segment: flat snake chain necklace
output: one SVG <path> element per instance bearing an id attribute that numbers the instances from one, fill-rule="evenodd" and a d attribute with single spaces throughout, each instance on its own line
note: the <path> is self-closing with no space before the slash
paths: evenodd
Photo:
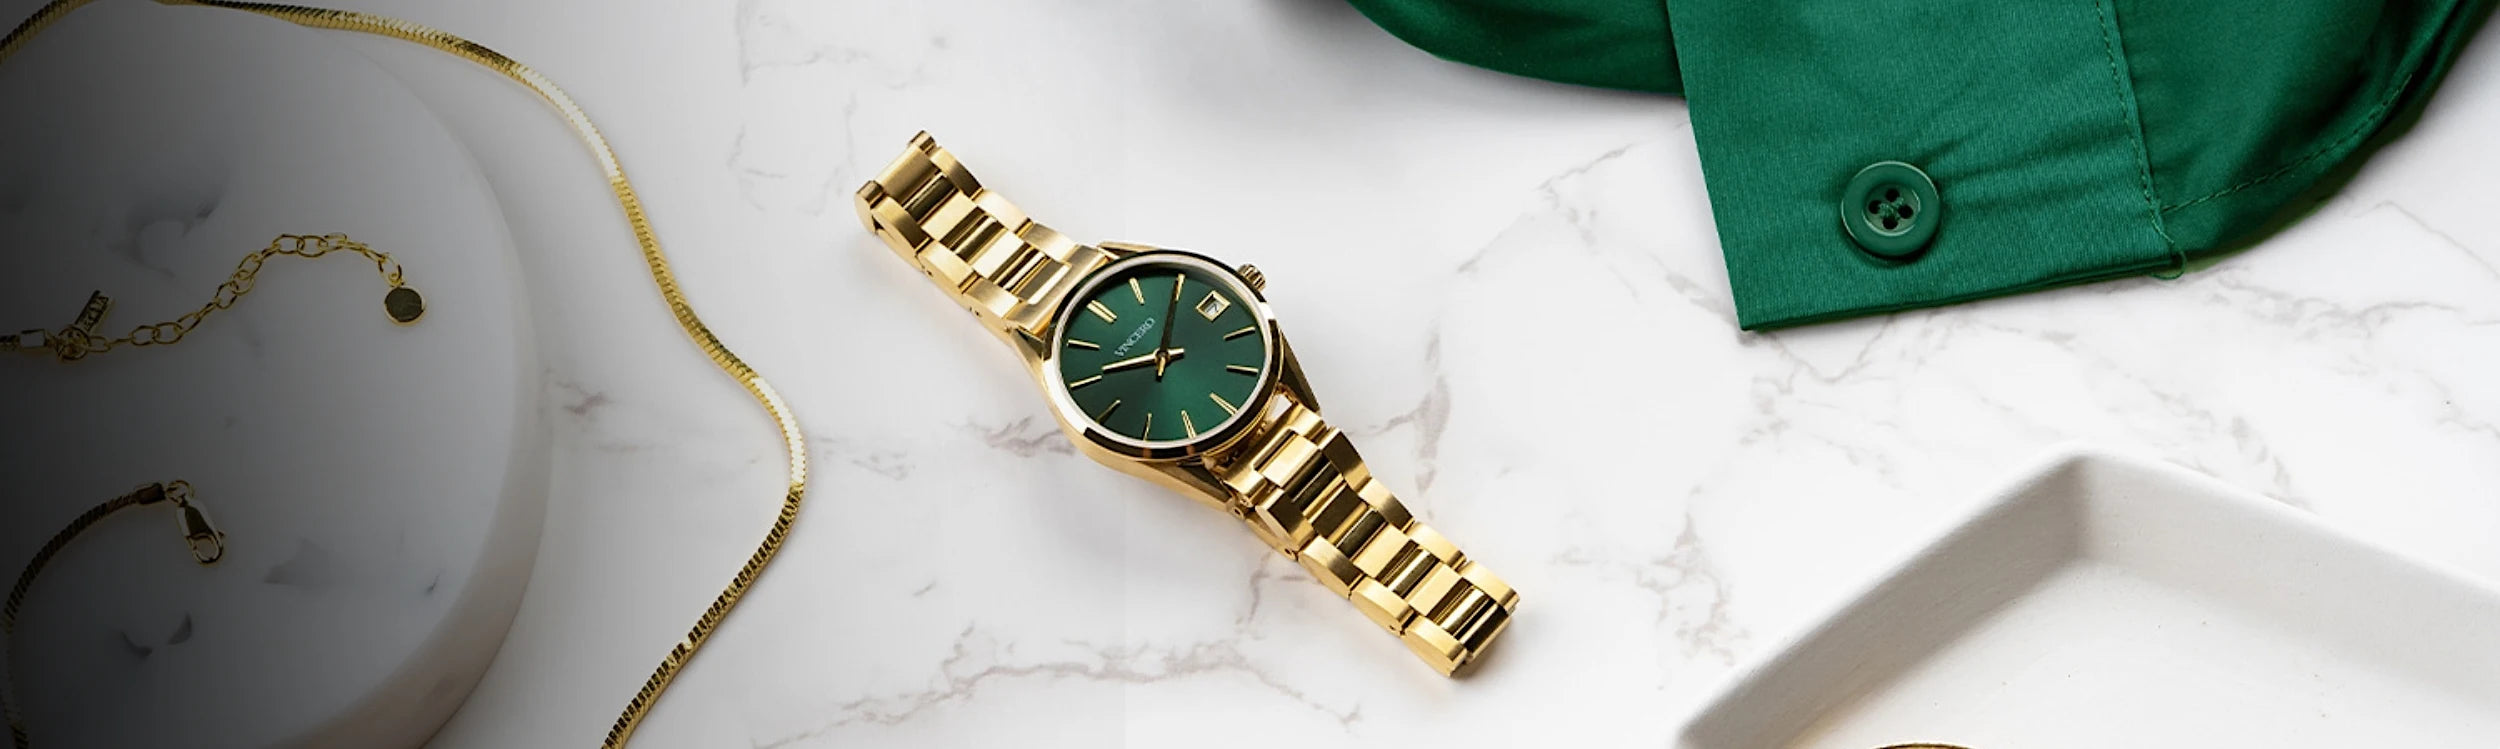
<path id="1" fill-rule="evenodd" d="M 613 723 L 601 746 L 613 749 L 624 745 L 667 687 L 749 589 L 779 551 L 796 520 L 806 493 L 808 470 L 806 442 L 795 417 L 774 388 L 712 333 L 682 294 L 652 226 L 615 153 L 583 110 L 553 82 L 530 67 L 474 42 L 424 25 L 378 15 L 289 5 L 213 0 L 157 0 L 160 4 L 214 7 L 258 14 L 310 28 L 350 31 L 401 40 L 449 54 L 489 69 L 528 89 L 555 109 L 599 162 L 612 194 L 634 234 L 649 274 L 680 328 L 719 369 L 737 381 L 776 424 L 787 456 L 787 484 L 779 512 L 763 540 L 686 634 L 675 643 Z M 175 482 L 143 488 L 91 510 L 45 548 L 49 552 L 104 515 L 126 507 L 176 501 L 186 517 L 200 516 L 198 530 L 211 540 L 218 537 L 188 498 L 188 486 Z M 0 41 L 0 63 L 4 63 L 31 38 L 93 0 L 52 0 Z M 6 625 L 13 627 L 16 605 L 46 553 L 27 572 L 9 603 Z M 27 735 L 12 709 L 8 720 L 18 748 L 29 747 Z M 196 551 L 207 544 L 187 521 L 184 528 Z M 221 291 L 219 299 L 233 302 Z"/>

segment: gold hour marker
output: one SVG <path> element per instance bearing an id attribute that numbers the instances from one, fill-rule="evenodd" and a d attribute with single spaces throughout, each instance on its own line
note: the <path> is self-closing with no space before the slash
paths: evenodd
<path id="1" fill-rule="evenodd" d="M 1117 319 L 1116 314 L 1098 300 L 1088 301 L 1087 309 L 1108 323 L 1115 323 Z"/>
<path id="2" fill-rule="evenodd" d="M 1173 294 L 1173 299 L 1176 303 L 1181 297 L 1183 288 L 1185 285 L 1186 278 L 1185 274 L 1176 274 L 1175 279 L 1175 288 Z"/>
<path id="3" fill-rule="evenodd" d="M 1181 413 L 1185 431 L 1188 437 L 1194 438 L 1198 436 L 1198 433 L 1188 411 L 1184 410 Z"/>
<path id="4" fill-rule="evenodd" d="M 1092 384 L 1102 379 L 1102 375 L 1097 374 L 1083 379 L 1068 383 L 1068 388 L 1072 390 Z"/>
<path id="5" fill-rule="evenodd" d="M 1145 415 L 1144 423 L 1139 434 L 1139 439 L 1151 439 L 1152 415 L 1152 411 Z"/>
<path id="6" fill-rule="evenodd" d="M 1230 340 L 1256 332 L 1256 325 L 1251 325 L 1224 335 L 1224 340 Z"/>
<path id="7" fill-rule="evenodd" d="M 1096 422 L 1105 422 L 1108 418 L 1122 403 L 1121 399 L 1116 399 L 1095 415 Z"/>
<path id="8" fill-rule="evenodd" d="M 1259 374 L 1259 370 L 1257 368 L 1241 365 L 1227 365 L 1225 369 L 1229 372 L 1255 376 Z"/>
<path id="9" fill-rule="evenodd" d="M 1141 286 L 1137 278 L 1131 277 L 1128 281 L 1128 285 L 1131 289 L 1136 300 L 1141 305 L 1145 304 L 1145 300 Z"/>
<path id="10" fill-rule="evenodd" d="M 1215 393 L 1209 393 L 1208 396 L 1211 400 L 1222 408 L 1228 416 L 1233 415 L 1238 413 L 1238 408 Z"/>
<path id="11" fill-rule="evenodd" d="M 1099 350 L 1099 345 L 1091 342 L 1072 338 L 1067 340 L 1067 344 L 1072 347 L 1090 350 Z"/>

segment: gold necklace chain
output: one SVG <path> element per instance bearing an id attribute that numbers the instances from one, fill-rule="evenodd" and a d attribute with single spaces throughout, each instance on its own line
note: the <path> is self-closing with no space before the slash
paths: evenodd
<path id="1" fill-rule="evenodd" d="M 781 548 L 795 522 L 805 496 L 808 473 L 808 456 L 804 436 L 794 416 L 779 394 L 760 374 L 738 357 L 703 323 L 679 288 L 655 232 L 615 153 L 584 111 L 552 81 L 530 67 L 482 45 L 424 25 L 379 15 L 290 5 L 219 0 L 158 0 L 159 4 L 215 7 L 254 13 L 306 27 L 366 33 L 421 45 L 483 66 L 530 90 L 555 110 L 599 162 L 611 192 L 633 232 L 649 274 L 681 329 L 719 369 L 737 381 L 777 424 L 787 457 L 787 483 L 780 510 L 761 543 L 684 636 L 673 645 L 608 730 L 602 746 L 611 749 L 623 746 L 666 688 L 747 592 Z M 52 0 L 0 42 L 0 63 L 4 63 L 29 39 L 90 0 Z"/>
<path id="2" fill-rule="evenodd" d="M 406 325 L 416 322 L 424 312 L 423 297 L 406 284 L 402 267 L 392 256 L 341 234 L 316 236 L 291 234 L 278 236 L 267 246 L 244 257 L 226 281 L 217 288 L 208 303 L 169 321 L 137 326 L 125 335 L 114 339 L 98 336 L 95 330 L 111 308 L 111 299 L 100 292 L 93 293 L 74 322 L 56 330 L 30 330 L 0 339 L 0 352 L 48 353 L 67 363 L 119 348 L 169 345 L 179 342 L 214 312 L 229 309 L 255 289 L 258 275 L 268 260 L 281 256 L 315 259 L 337 252 L 358 254 L 373 263 L 389 288 L 384 297 L 384 309 L 396 324 Z"/>
<path id="3" fill-rule="evenodd" d="M 133 507 L 170 503 L 179 511 L 180 529 L 195 561 L 204 567 L 216 564 L 224 555 L 223 534 L 216 530 L 203 510 L 192 501 L 192 487 L 185 481 L 173 481 L 147 485 L 91 508 L 62 529 L 43 546 L 21 572 L 0 610 L 0 641 L 12 639 L 21 606 L 35 579 L 57 554 L 76 537 L 109 515 Z M 30 739 L 15 702 L 10 699 L 11 684 L 7 678 L 0 678 L 0 713 L 5 713 L 14 746 L 23 749 L 30 747 Z"/>

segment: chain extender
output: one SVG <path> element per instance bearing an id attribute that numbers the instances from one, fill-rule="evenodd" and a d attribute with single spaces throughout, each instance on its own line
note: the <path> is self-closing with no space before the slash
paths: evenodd
<path id="1" fill-rule="evenodd" d="M 92 293 L 74 322 L 55 330 L 34 329 L 0 339 L 0 352 L 47 353 L 66 363 L 123 347 L 167 346 L 181 341 L 214 312 L 229 309 L 254 290 L 259 273 L 270 258 L 284 256 L 315 259 L 337 252 L 355 253 L 372 262 L 389 287 L 384 297 L 384 310 L 396 324 L 411 325 L 424 315 L 423 297 L 405 282 L 403 267 L 391 256 L 342 234 L 314 235 L 289 235 L 278 236 L 266 247 L 244 257 L 226 281 L 219 286 L 207 303 L 172 320 L 138 326 L 119 338 L 102 337 L 95 331 L 112 308 L 112 300 L 101 292 Z"/>

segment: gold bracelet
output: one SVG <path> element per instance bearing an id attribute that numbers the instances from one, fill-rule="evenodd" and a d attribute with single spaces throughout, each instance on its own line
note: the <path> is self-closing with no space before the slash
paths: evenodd
<path id="1" fill-rule="evenodd" d="M 1452 542 L 1416 519 L 1370 472 L 1347 438 L 1311 408 L 1279 392 L 1289 403 L 1270 412 L 1245 440 L 1213 461 L 1252 533 L 1298 563 L 1331 590 L 1344 597 L 1438 671 L 1450 675 L 1479 656 L 1507 626 L 1519 596 L 1505 581 L 1460 552 Z"/>
<path id="2" fill-rule="evenodd" d="M 916 134 L 903 154 L 857 192 L 854 205 L 864 223 L 891 248 L 978 317 L 994 333 L 1003 337 L 1038 334 L 1078 282 L 1113 258 L 1101 248 L 1081 244 L 1033 220 L 999 194 L 986 190 L 955 157 L 924 132 Z"/>

